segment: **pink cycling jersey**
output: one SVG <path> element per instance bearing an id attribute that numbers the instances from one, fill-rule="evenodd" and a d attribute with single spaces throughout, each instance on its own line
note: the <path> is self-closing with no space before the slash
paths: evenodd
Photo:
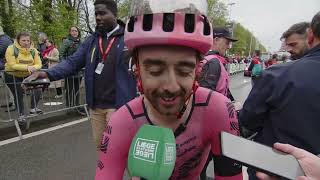
<path id="1" fill-rule="evenodd" d="M 201 63 L 204 64 L 201 66 L 203 66 L 208 62 L 214 59 L 215 59 L 219 60 L 220 68 L 219 80 L 218 81 L 216 86 L 214 90 L 226 96 L 228 96 L 229 81 L 229 75 L 223 64 L 227 62 L 226 61 L 225 58 L 217 54 L 210 54 L 212 55 L 207 55 Z"/>
<path id="2" fill-rule="evenodd" d="M 211 59 L 216 58 L 218 59 L 220 63 L 221 71 L 219 80 L 217 84 L 216 91 L 217 91 L 223 94 L 223 95 L 227 96 L 228 92 L 229 84 L 229 75 L 223 64 L 227 62 L 226 61 L 224 57 L 217 55 L 210 55 L 205 58 L 209 58 Z"/>
<path id="3" fill-rule="evenodd" d="M 210 149 L 218 161 L 221 157 L 220 138 L 220 132 L 225 131 L 234 134 L 239 135 L 239 128 L 234 106 L 226 97 L 216 92 L 200 87 L 196 92 L 193 98 L 191 111 L 189 117 L 186 122 L 186 130 L 176 137 L 177 152 L 175 168 L 170 180 L 194 180 L 199 178 L 200 173 L 206 162 Z M 127 163 L 128 154 L 131 142 L 139 128 L 144 124 L 152 124 L 146 111 L 143 101 L 143 97 L 138 97 L 127 104 L 114 113 L 105 129 L 101 145 L 101 148 L 95 180 L 122 180 Z M 242 179 L 241 167 L 233 162 L 228 164 L 224 163 L 215 163 L 215 179 L 223 179 L 238 180 Z M 236 168 L 241 170 L 231 174 L 225 173 L 229 170 Z M 219 168 L 224 173 L 220 173 Z"/>

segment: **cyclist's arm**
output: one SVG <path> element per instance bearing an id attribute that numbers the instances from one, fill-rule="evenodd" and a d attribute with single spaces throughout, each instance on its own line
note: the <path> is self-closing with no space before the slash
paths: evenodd
<path id="1" fill-rule="evenodd" d="M 131 124 L 132 118 L 127 115 L 128 113 L 123 107 L 116 112 L 112 116 L 104 132 L 101 144 L 101 149 L 97 166 L 95 180 L 104 180 L 108 179 L 113 180 L 123 179 L 124 171 L 127 165 L 128 154 L 130 146 L 132 140 L 134 135 L 132 135 L 131 131 L 133 128 Z"/>
<path id="2" fill-rule="evenodd" d="M 212 59 L 205 64 L 202 69 L 201 76 L 199 81 L 199 85 L 202 87 L 204 87 L 212 90 L 216 90 L 216 87 L 218 83 L 220 77 L 221 69 L 220 64 L 218 59 Z"/>
<path id="3" fill-rule="evenodd" d="M 211 135 L 211 140 L 212 138 L 211 144 L 213 156 L 215 177 L 216 180 L 243 180 L 242 173 L 242 169 L 241 165 L 230 159 L 221 155 L 220 137 L 220 133 L 223 131 L 236 135 L 240 135 L 239 128 L 236 114 L 233 103 L 230 102 L 227 98 L 220 94 L 216 93 L 212 98 L 216 102 L 211 106 L 215 108 L 212 113 L 215 113 L 215 119 L 210 126 L 214 128 Z"/>

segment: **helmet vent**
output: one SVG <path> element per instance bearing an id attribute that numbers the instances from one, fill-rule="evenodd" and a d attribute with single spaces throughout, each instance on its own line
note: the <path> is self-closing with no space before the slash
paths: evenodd
<path id="1" fill-rule="evenodd" d="M 143 30 L 146 31 L 151 31 L 152 29 L 153 15 L 154 14 L 145 14 L 143 17 Z"/>
<path id="2" fill-rule="evenodd" d="M 131 18 L 130 16 L 130 19 L 128 23 L 127 28 L 128 32 L 133 32 L 134 30 L 134 23 L 135 25 L 136 18 L 132 16 Z"/>
<path id="3" fill-rule="evenodd" d="M 204 26 L 203 33 L 206 37 L 207 36 L 211 35 L 211 28 L 210 24 L 208 20 L 204 15 L 203 17 Z"/>
<path id="4" fill-rule="evenodd" d="M 175 16 L 174 13 L 164 13 L 163 18 L 163 31 L 166 32 L 172 32 L 174 29 L 174 20 Z"/>
<path id="5" fill-rule="evenodd" d="M 189 33 L 193 33 L 195 29 L 195 15 L 193 14 L 187 14 L 185 15 L 185 19 L 184 28 L 185 32 Z"/>

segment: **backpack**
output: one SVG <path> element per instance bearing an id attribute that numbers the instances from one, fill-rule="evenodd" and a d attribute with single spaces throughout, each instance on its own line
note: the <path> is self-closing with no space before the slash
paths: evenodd
<path id="1" fill-rule="evenodd" d="M 14 50 L 14 54 L 15 58 L 17 58 L 19 53 L 19 49 L 14 45 L 13 46 Z M 35 53 L 36 53 L 33 48 L 32 50 L 31 48 L 31 53 L 33 60 L 35 57 Z"/>
<path id="2" fill-rule="evenodd" d="M 262 65 L 260 62 L 259 64 L 255 64 L 252 70 L 252 76 L 260 76 L 262 72 L 263 68 L 262 70 Z"/>

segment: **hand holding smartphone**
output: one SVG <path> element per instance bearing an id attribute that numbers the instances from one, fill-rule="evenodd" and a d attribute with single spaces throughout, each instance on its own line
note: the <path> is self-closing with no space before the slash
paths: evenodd
<path id="1" fill-rule="evenodd" d="M 221 141 L 222 155 L 243 163 L 246 166 L 252 167 L 264 172 L 274 174 L 286 178 L 290 179 L 294 179 L 299 176 L 304 176 L 304 173 L 298 162 L 295 157 L 291 155 L 283 153 L 272 148 L 234 135 L 222 131 L 221 136 Z"/>

